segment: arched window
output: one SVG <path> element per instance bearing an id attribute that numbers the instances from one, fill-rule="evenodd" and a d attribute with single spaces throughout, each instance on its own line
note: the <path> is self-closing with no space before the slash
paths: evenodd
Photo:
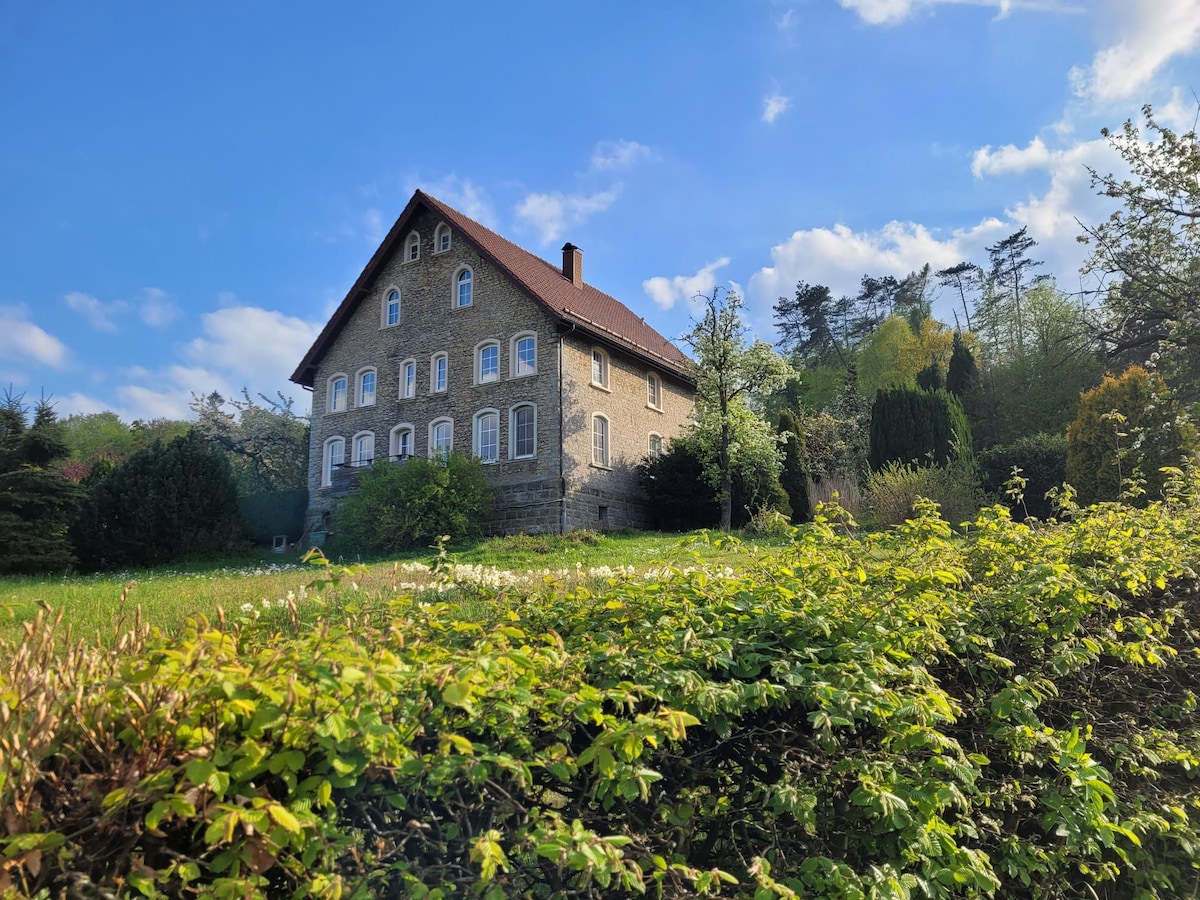
<path id="1" fill-rule="evenodd" d="M 661 409 L 661 379 L 654 373 L 652 372 L 647 374 L 647 405 L 656 410 Z"/>
<path id="2" fill-rule="evenodd" d="M 592 349 L 592 384 L 601 388 L 608 389 L 609 377 L 609 361 L 607 353 L 597 347 Z"/>
<path id="3" fill-rule="evenodd" d="M 532 404 L 520 404 L 511 408 L 509 412 L 509 432 L 510 442 L 509 455 L 511 459 L 523 459 L 535 457 L 537 448 L 536 406 Z"/>
<path id="4" fill-rule="evenodd" d="M 447 391 L 448 381 L 448 357 L 446 353 L 440 352 L 432 356 L 430 371 L 430 393 L 440 393 Z"/>
<path id="5" fill-rule="evenodd" d="M 536 336 L 532 334 L 518 334 L 512 338 L 510 352 L 512 373 L 513 377 L 518 377 L 535 374 L 537 370 L 537 347 Z"/>
<path id="6" fill-rule="evenodd" d="M 321 483 L 324 488 L 332 485 L 334 471 L 344 463 L 345 441 L 340 437 L 333 437 L 326 440 L 324 446 Z"/>
<path id="7" fill-rule="evenodd" d="M 663 446 L 661 435 L 654 433 L 650 433 L 648 439 L 648 455 L 650 460 L 658 460 L 662 455 Z"/>
<path id="8" fill-rule="evenodd" d="M 408 424 L 401 424 L 394 427 L 390 432 L 389 445 L 389 454 L 392 459 L 402 460 L 412 456 L 414 452 L 414 428 Z"/>
<path id="9" fill-rule="evenodd" d="M 474 415 L 473 430 L 473 446 L 474 454 L 485 464 L 495 463 L 499 461 L 499 424 L 500 418 L 498 410 L 492 409 L 484 409 Z"/>
<path id="10" fill-rule="evenodd" d="M 383 327 L 388 327 L 398 325 L 400 320 L 401 302 L 400 293 L 397 287 L 391 287 L 385 291 L 382 313 L 382 323 Z"/>
<path id="11" fill-rule="evenodd" d="M 499 341 L 486 341 L 476 346 L 476 371 L 475 376 L 477 384 L 499 381 Z"/>
<path id="12" fill-rule="evenodd" d="M 457 272 L 455 278 L 455 299 L 454 304 L 456 308 L 461 308 L 471 306 L 473 302 L 473 274 L 471 269 L 464 267 Z"/>
<path id="13" fill-rule="evenodd" d="M 416 360 L 410 359 L 401 363 L 400 370 L 399 395 L 400 399 L 410 399 L 415 396 L 416 380 Z"/>
<path id="14" fill-rule="evenodd" d="M 453 422 L 449 417 L 432 421 L 429 426 L 429 454 L 431 458 L 447 456 L 451 452 L 453 445 Z"/>
<path id="15" fill-rule="evenodd" d="M 435 229 L 434 244 L 434 253 L 442 253 L 451 249 L 451 232 L 449 228 L 446 224 L 442 223 Z"/>
<path id="16" fill-rule="evenodd" d="M 406 237 L 403 261 L 406 263 L 413 262 L 419 259 L 420 255 L 420 240 L 418 232 L 414 231 Z"/>
<path id="17" fill-rule="evenodd" d="M 375 368 L 371 367 L 359 371 L 357 377 L 358 407 L 375 406 L 376 398 L 376 392 L 377 374 Z"/>
<path id="18" fill-rule="evenodd" d="M 603 468 L 609 467 L 609 423 L 607 417 L 595 413 L 592 420 L 592 464 Z"/>
<path id="19" fill-rule="evenodd" d="M 354 436 L 352 466 L 357 467 L 371 466 L 374 458 L 374 436 L 372 432 L 360 432 Z"/>
<path id="20" fill-rule="evenodd" d="M 328 383 L 327 412 L 340 412 L 347 410 L 347 388 L 348 382 L 347 377 L 343 372 L 330 376 Z"/>

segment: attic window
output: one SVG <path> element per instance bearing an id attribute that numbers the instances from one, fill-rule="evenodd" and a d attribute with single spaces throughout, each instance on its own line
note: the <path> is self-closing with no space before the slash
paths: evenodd
<path id="1" fill-rule="evenodd" d="M 406 237 L 404 256 L 404 263 L 413 262 L 419 259 L 420 255 L 420 241 L 419 234 L 414 231 Z"/>

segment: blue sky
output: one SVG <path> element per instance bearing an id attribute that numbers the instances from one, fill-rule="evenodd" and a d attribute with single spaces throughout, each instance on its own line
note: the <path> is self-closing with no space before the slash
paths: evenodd
<path id="1" fill-rule="evenodd" d="M 125 419 L 186 416 L 191 392 L 286 392 L 307 412 L 309 397 L 286 379 L 416 187 L 423 188 L 549 260 L 567 239 L 584 248 L 585 279 L 621 299 L 671 338 L 687 330 L 693 295 L 723 284 L 745 294 L 749 323 L 770 340 L 771 305 L 801 279 L 853 293 L 860 278 L 985 259 L 985 246 L 1026 225 L 1061 287 L 1080 289 L 1078 223 L 1105 215 L 1084 167 L 1119 168 L 1098 129 L 1118 126 L 1149 102 L 1170 126 L 1191 128 L 1200 84 L 1200 0 L 743 0 L 739 2 L 477 3 L 106 3 L 0 0 L 0 381 L 31 398 L 51 394 L 61 415 L 112 409 Z"/>

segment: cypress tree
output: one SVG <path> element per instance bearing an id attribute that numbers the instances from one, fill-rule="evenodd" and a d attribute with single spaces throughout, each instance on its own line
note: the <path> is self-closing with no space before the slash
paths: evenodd
<path id="1" fill-rule="evenodd" d="M 786 437 L 782 447 L 782 463 L 780 475 L 780 483 L 788 498 L 791 508 L 791 521 L 796 524 L 810 520 L 810 507 L 807 486 L 806 449 L 802 426 L 794 413 L 790 410 L 784 408 L 779 415 L 778 432 Z"/>
<path id="2" fill-rule="evenodd" d="M 978 368 L 973 355 L 962 339 L 961 333 L 956 331 L 953 336 L 952 351 L 947 370 L 945 387 L 952 394 L 961 399 L 976 383 L 979 377 Z"/>
<path id="3" fill-rule="evenodd" d="M 872 410 L 868 459 L 871 468 L 877 470 L 892 462 L 942 465 L 971 454 L 969 425 L 957 399 L 946 390 L 930 391 L 901 387 L 879 391 Z"/>

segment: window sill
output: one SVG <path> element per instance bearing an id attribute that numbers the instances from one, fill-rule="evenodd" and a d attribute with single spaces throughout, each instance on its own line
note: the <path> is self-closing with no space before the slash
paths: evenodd
<path id="1" fill-rule="evenodd" d="M 340 409 L 338 410 L 328 410 L 325 414 L 326 416 L 335 415 L 343 415 L 349 411 L 345 409 Z"/>
<path id="2" fill-rule="evenodd" d="M 645 408 L 656 412 L 662 415 L 663 411 L 662 406 L 655 406 L 647 403 Z"/>
<path id="3" fill-rule="evenodd" d="M 610 465 L 601 464 L 594 462 L 589 463 L 589 467 L 599 469 L 605 471 L 612 471 L 612 466 Z"/>
<path id="4" fill-rule="evenodd" d="M 612 393 L 611 388 L 605 385 L 598 382 L 592 381 L 590 384 L 590 386 L 596 389 L 603 391 L 607 393 Z"/>
<path id="5" fill-rule="evenodd" d="M 539 372 L 533 371 L 531 372 L 517 373 L 513 373 L 510 377 L 514 379 L 523 378 L 528 378 L 536 376 Z"/>

